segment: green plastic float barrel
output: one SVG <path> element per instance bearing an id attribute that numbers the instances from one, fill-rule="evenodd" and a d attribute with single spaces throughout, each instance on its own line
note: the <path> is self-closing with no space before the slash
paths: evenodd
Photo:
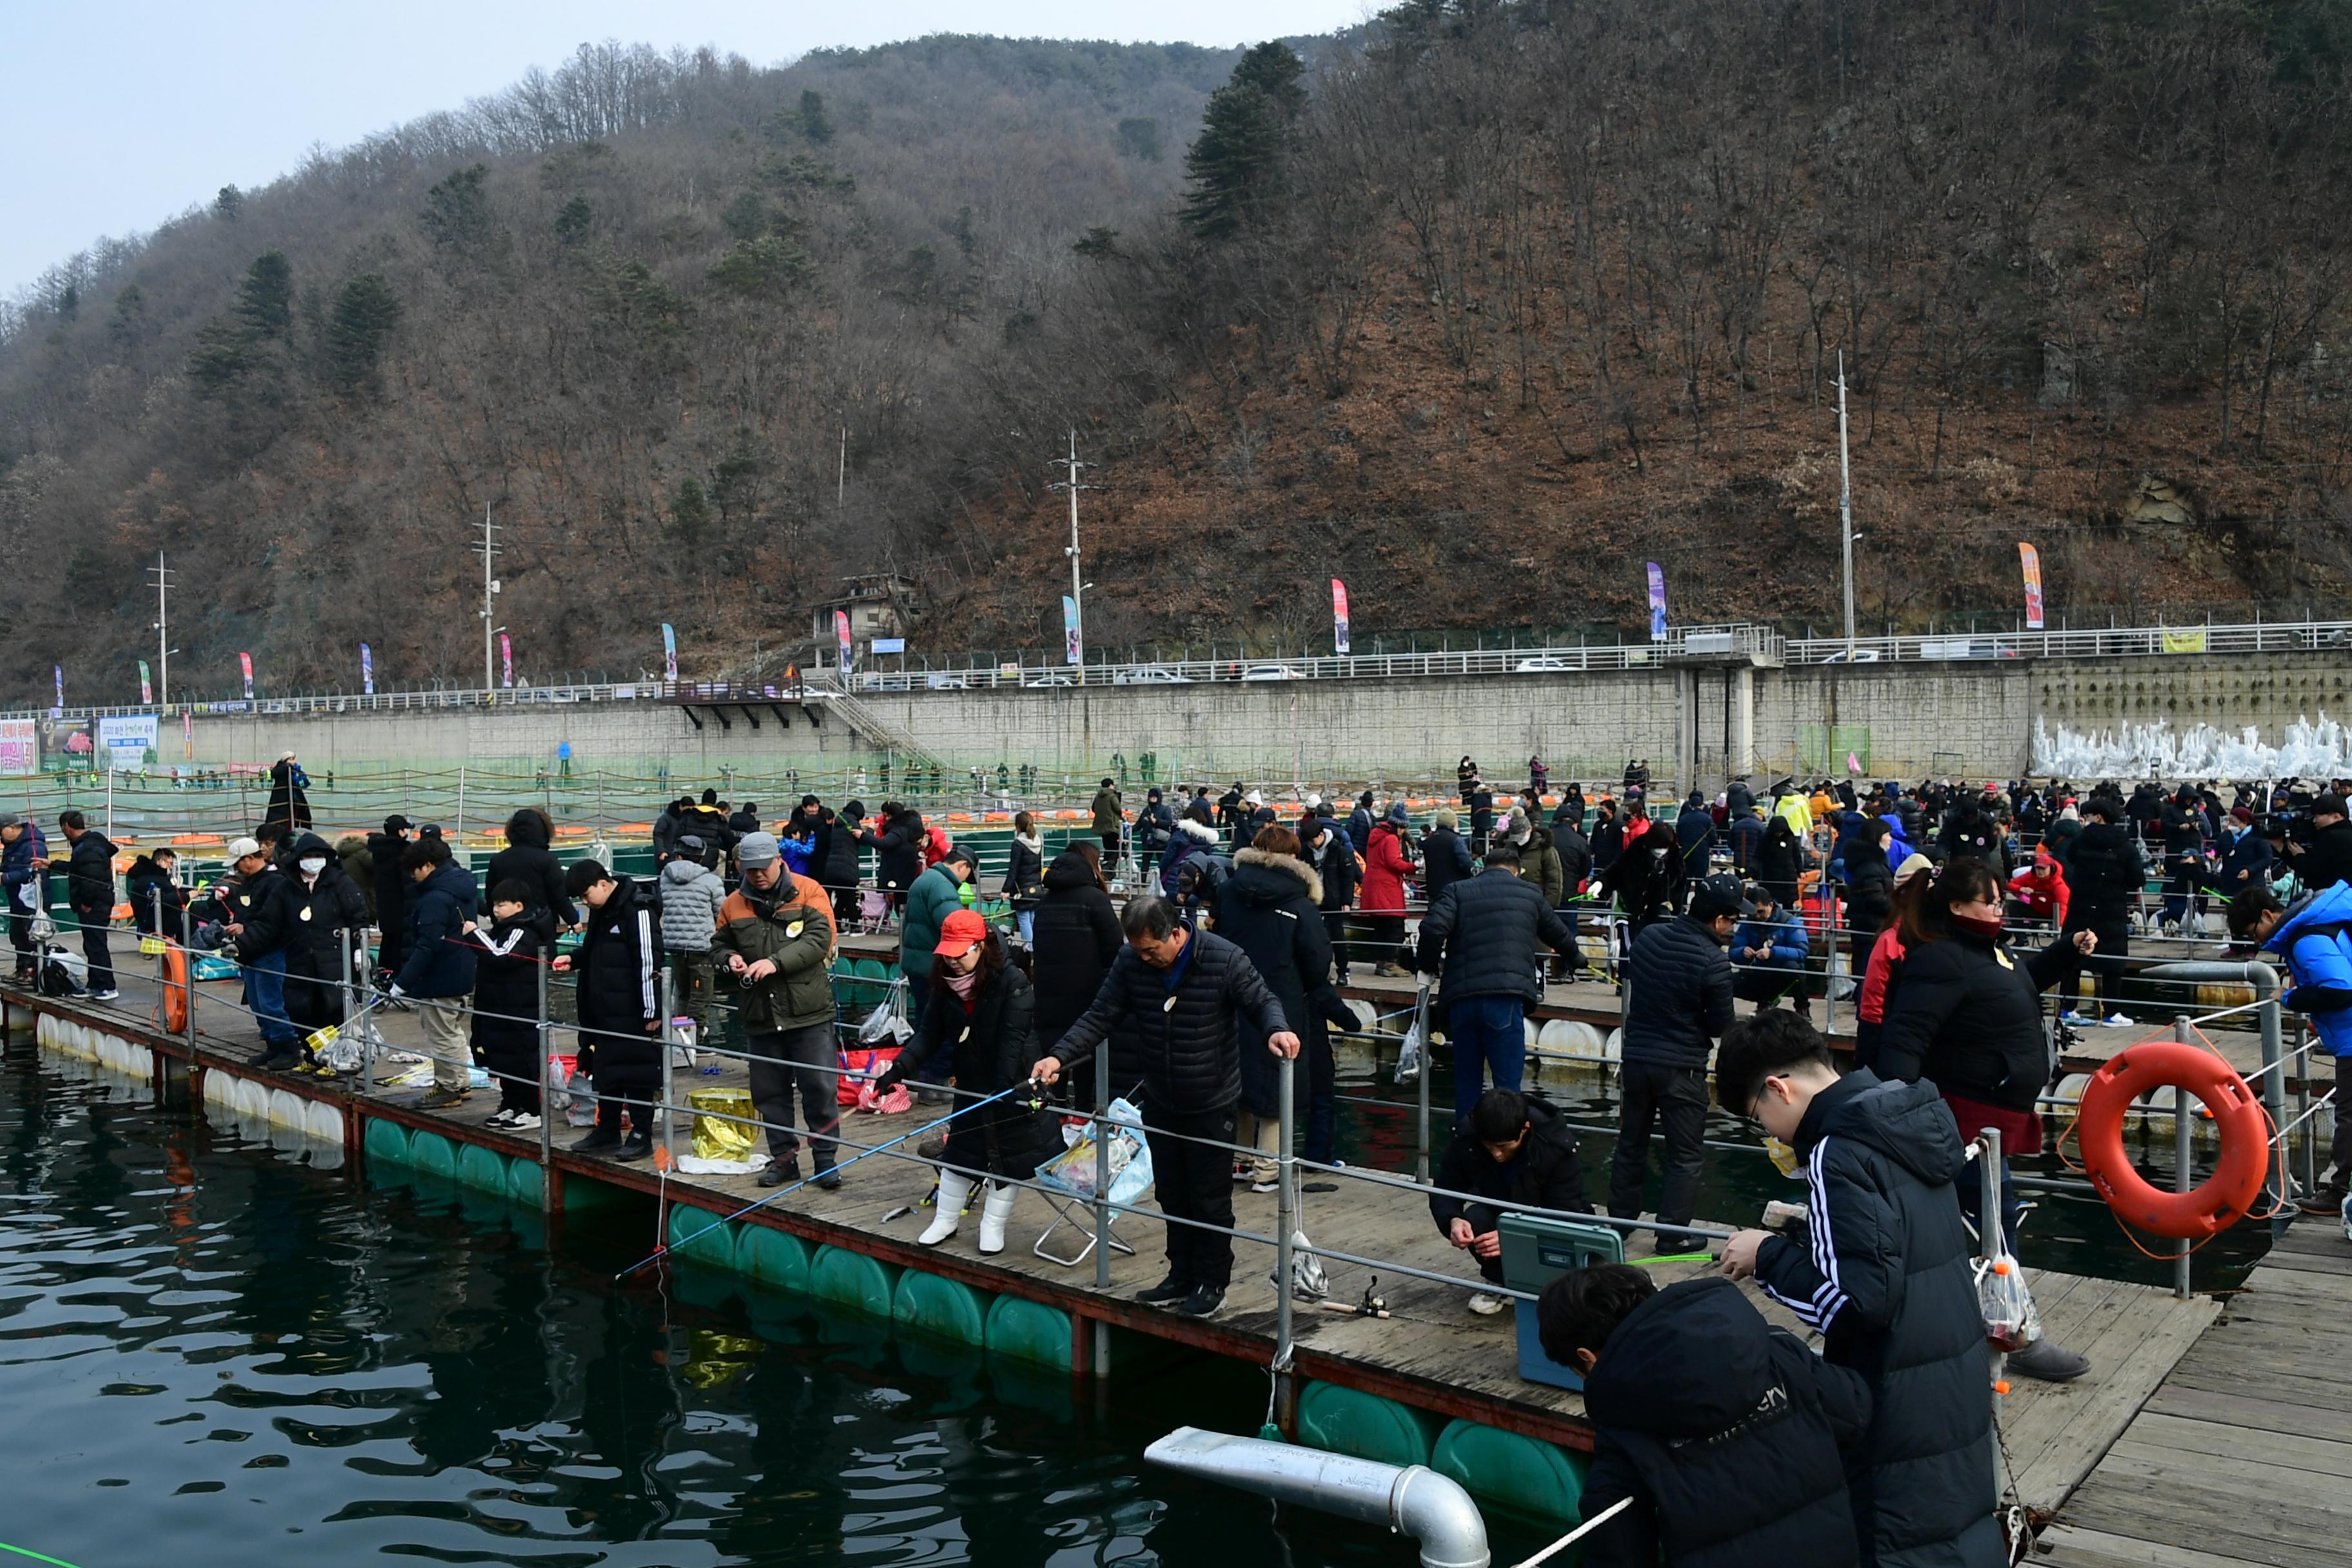
<path id="1" fill-rule="evenodd" d="M 1478 1502 L 1525 1519 L 1547 1523 L 1577 1520 L 1587 1460 L 1551 1444 L 1458 1418 L 1444 1427 L 1432 1450 L 1431 1468 L 1461 1484 Z"/>
<path id="2" fill-rule="evenodd" d="M 715 1214 L 682 1204 L 670 1209 L 667 1234 L 672 1253 L 685 1260 L 711 1268 L 730 1269 L 738 1266 L 734 1227 Z"/>
<path id="3" fill-rule="evenodd" d="M 410 1134 L 409 1144 L 412 1166 L 422 1173 L 446 1179 L 455 1179 L 457 1159 L 456 1148 L 446 1136 L 425 1130 L 416 1130 Z"/>
<path id="4" fill-rule="evenodd" d="M 892 1316 L 897 1270 L 880 1261 L 852 1251 L 827 1245 L 818 1248 L 810 1265 L 809 1289 L 814 1298 L 886 1320 Z"/>
<path id="5" fill-rule="evenodd" d="M 397 1123 L 383 1118 L 368 1118 L 362 1138 L 363 1150 L 368 1161 L 406 1167 L 414 1162 L 409 1131 Z"/>
<path id="6" fill-rule="evenodd" d="M 782 1291 L 802 1296 L 809 1292 L 810 1252 L 807 1244 L 798 1236 L 764 1225 L 746 1225 L 738 1237 L 736 1248 L 737 1267 L 751 1278 Z"/>
<path id="7" fill-rule="evenodd" d="M 1297 1409 L 1297 1437 L 1300 1444 L 1326 1451 L 1399 1467 L 1429 1465 L 1441 1424 L 1436 1416 L 1389 1399 L 1328 1383 L 1309 1383 L 1301 1394 Z"/>
<path id="8" fill-rule="evenodd" d="M 467 1143 L 459 1147 L 456 1170 L 457 1179 L 463 1184 L 483 1192 L 503 1196 L 509 1189 L 505 1156 L 484 1146 Z"/>
<path id="9" fill-rule="evenodd" d="M 984 1342 L 992 1357 L 1006 1357 L 1066 1375 L 1072 1369 L 1072 1320 L 1066 1311 L 1013 1296 L 1001 1295 L 990 1305 L 985 1326 Z"/>
<path id="10" fill-rule="evenodd" d="M 914 1268 L 900 1273 L 893 1297 L 891 1315 L 897 1328 L 977 1348 L 985 1343 L 990 1295 L 952 1279 Z"/>
<path id="11" fill-rule="evenodd" d="M 543 1202 L 546 1173 L 533 1161 L 517 1158 L 509 1163 L 507 1173 L 508 1194 L 515 1202 L 534 1208 L 540 1207 Z"/>

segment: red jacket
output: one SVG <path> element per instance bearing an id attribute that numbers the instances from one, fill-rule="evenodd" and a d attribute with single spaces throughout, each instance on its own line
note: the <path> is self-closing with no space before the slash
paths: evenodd
<path id="1" fill-rule="evenodd" d="M 2054 921 L 2062 929 L 2066 919 L 2071 894 L 2062 868 L 2044 844 L 2036 844 L 2032 866 L 2015 874 L 2008 884 L 2011 893 L 2027 904 L 2037 917 Z"/>
<path id="2" fill-rule="evenodd" d="M 1404 880 L 1410 868 L 1395 826 L 1385 821 L 1374 824 L 1368 840 L 1361 891 L 1361 909 L 1365 913 L 1402 916 L 1406 909 Z"/>

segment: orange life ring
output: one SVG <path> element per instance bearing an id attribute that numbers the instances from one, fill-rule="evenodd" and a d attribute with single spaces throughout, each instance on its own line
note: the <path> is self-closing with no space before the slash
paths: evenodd
<path id="1" fill-rule="evenodd" d="M 190 1000 L 190 967 L 186 950 L 176 942 L 166 944 L 163 961 L 163 982 L 159 993 L 163 1021 L 167 1032 L 174 1036 L 184 1036 L 187 1031 Z"/>
<path id="2" fill-rule="evenodd" d="M 2175 1041 L 2155 1040 L 2134 1046 L 2110 1058 L 2093 1077 L 2082 1095 L 2078 1131 L 2086 1174 L 2109 1206 L 2126 1224 L 2157 1236 L 2182 1239 L 2210 1237 L 2243 1218 L 2263 1191 L 2270 1163 L 2267 1117 L 2250 1086 L 2229 1065 L 2209 1051 Z M 2168 1086 L 2195 1097 L 2216 1120 L 2221 1149 L 2214 1172 L 2187 1194 L 2160 1191 L 2139 1175 L 2125 1152 L 2123 1131 L 2126 1107 L 2153 1089 Z"/>

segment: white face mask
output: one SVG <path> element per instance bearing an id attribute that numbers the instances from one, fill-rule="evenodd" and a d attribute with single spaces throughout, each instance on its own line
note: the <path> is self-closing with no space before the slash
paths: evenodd
<path id="1" fill-rule="evenodd" d="M 321 858 L 305 858 L 299 862 L 299 868 L 305 875 L 315 877 L 323 871 L 327 861 Z"/>

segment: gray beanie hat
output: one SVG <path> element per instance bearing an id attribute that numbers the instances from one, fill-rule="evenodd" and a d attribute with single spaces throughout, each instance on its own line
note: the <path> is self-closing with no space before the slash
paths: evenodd
<path id="1" fill-rule="evenodd" d="M 738 865 L 746 869 L 761 868 L 775 863 L 781 858 L 781 852 L 776 836 L 766 832 L 755 832 L 744 836 L 739 843 L 737 852 Z"/>

